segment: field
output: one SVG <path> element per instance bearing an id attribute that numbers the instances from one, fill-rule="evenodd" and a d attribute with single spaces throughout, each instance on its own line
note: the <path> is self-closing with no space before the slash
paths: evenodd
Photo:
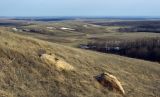
<path id="1" fill-rule="evenodd" d="M 1 19 L 0 22 L 0 70 L 0 95 L 5 95 L 1 97 L 160 97 L 160 65 L 158 60 L 154 61 L 145 60 L 127 57 L 109 53 L 104 53 L 97 51 L 98 50 L 93 51 L 89 49 L 84 49 L 88 43 L 103 42 L 128 41 L 133 41 L 141 39 L 149 40 L 150 39 L 160 39 L 160 33 L 156 31 L 149 31 L 143 32 L 139 31 L 135 32 L 136 31 L 128 30 L 131 32 L 122 31 L 121 29 L 132 27 L 136 27 L 138 21 L 142 25 L 151 24 L 155 24 L 153 20 L 152 22 L 144 20 L 142 21 L 136 20 L 133 24 L 133 20 L 125 20 L 121 20 L 119 25 L 119 20 L 105 20 L 105 23 L 101 24 L 103 20 L 91 19 L 79 19 L 81 20 L 72 19 L 54 20 L 56 19 L 43 20 L 39 19 L 37 20 L 31 21 L 27 19 Z M 108 72 L 116 76 L 120 80 L 125 91 L 125 95 L 122 95 L 114 91 L 108 89 L 100 84 L 94 77 L 104 72 Z M 61 62 L 61 67 L 56 65 L 53 61 L 48 62 L 46 58 L 52 58 Z M 45 54 L 49 57 L 43 57 L 42 54 Z M 157 19 L 156 24 L 159 25 L 160 23 Z M 108 23 L 112 23 L 109 26 Z"/>
<path id="2" fill-rule="evenodd" d="M 40 39 L 47 41 L 65 45 L 73 47 L 84 48 L 85 48 L 106 53 L 112 53 L 130 57 L 134 58 L 138 58 L 153 61 L 160 61 L 159 56 L 160 58 L 160 51 L 159 53 L 160 48 L 159 43 L 160 36 L 159 31 L 160 22 L 158 19 L 157 21 L 153 20 L 102 20 L 90 20 L 76 20 L 69 18 L 68 20 L 64 20 L 67 18 L 63 18 L 58 21 L 57 19 L 48 19 L 48 22 L 45 18 L 44 20 L 38 18 L 33 22 L 34 21 L 30 22 L 27 21 L 27 25 L 24 25 L 25 20 L 20 20 L 18 23 L 22 26 L 18 26 L 8 29 L 9 31 L 13 31 L 20 34 L 27 35 Z M 119 48 L 124 50 L 118 50 L 114 53 L 113 50 L 105 50 L 109 48 Z M 121 44 L 133 45 L 132 46 L 132 47 L 123 46 Z M 94 44 L 100 45 L 95 48 L 93 48 Z M 87 47 L 87 46 L 91 44 L 92 44 L 92 47 Z M 17 24 L 17 20 L 13 20 L 11 21 L 16 21 L 15 23 Z M 157 42 L 153 43 L 154 41 L 152 40 L 157 40 Z M 155 46 L 151 46 L 152 43 Z M 99 46 L 102 45 L 103 43 L 103 46 Z M 133 54 L 138 53 L 135 55 Z"/>

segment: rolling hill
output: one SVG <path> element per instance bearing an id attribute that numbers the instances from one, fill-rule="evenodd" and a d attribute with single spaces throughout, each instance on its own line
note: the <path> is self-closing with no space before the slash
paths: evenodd
<path id="1" fill-rule="evenodd" d="M 102 86 L 94 77 L 104 72 L 109 72 L 117 77 L 121 82 L 126 94 L 125 93 L 124 97 L 160 97 L 160 64 L 155 62 L 151 62 L 137 59 L 129 58 L 111 54 L 105 54 L 97 52 L 79 49 L 58 44 L 38 39 L 25 35 L 21 35 L 2 29 L 0 31 L 0 95 L 3 97 L 122 97 L 124 96 L 114 91 L 112 91 Z"/>

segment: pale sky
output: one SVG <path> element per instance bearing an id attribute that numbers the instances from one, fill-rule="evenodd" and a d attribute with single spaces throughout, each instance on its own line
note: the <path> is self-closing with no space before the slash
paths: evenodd
<path id="1" fill-rule="evenodd" d="M 156 17 L 160 16 L 160 0 L 0 0 L 0 16 L 154 16 Z"/>

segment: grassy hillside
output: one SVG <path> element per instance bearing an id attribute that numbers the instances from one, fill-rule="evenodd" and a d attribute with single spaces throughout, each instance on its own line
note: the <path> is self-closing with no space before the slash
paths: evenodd
<path id="1" fill-rule="evenodd" d="M 158 63 L 129 58 L 110 54 L 106 54 L 78 49 L 73 48 L 53 43 L 48 42 L 25 36 L 16 34 L 2 29 L 0 31 L 0 76 L 0 95 L 5 95 L 1 97 L 121 97 L 123 96 L 115 92 L 111 91 L 106 88 L 102 86 L 95 80 L 94 76 L 98 75 L 103 72 L 109 72 L 116 76 L 121 82 L 124 89 L 126 93 L 125 97 L 159 97 L 160 95 L 159 90 L 160 92 L 160 64 Z M 65 69 L 61 69 L 57 68 L 54 64 L 52 65 L 43 61 L 40 55 L 39 55 L 42 51 L 47 54 L 51 54 L 55 55 L 57 59 L 60 59 L 64 61 L 74 68 L 74 70 Z"/>
<path id="2" fill-rule="evenodd" d="M 25 26 L 17 26 L 17 31 L 14 31 L 13 27 L 11 27 L 11 26 L 7 28 L 9 31 L 13 31 L 16 33 L 34 37 L 35 38 L 41 39 L 43 40 L 52 42 L 69 46 L 73 46 L 76 47 L 80 45 L 78 44 L 87 44 L 88 42 L 105 41 L 121 41 L 135 40 L 144 38 L 148 39 L 149 38 L 159 38 L 160 36 L 160 34 L 159 33 L 149 32 L 126 32 L 121 32 L 118 30 L 127 28 L 129 25 L 127 26 L 128 22 L 125 26 L 117 25 L 105 26 L 90 24 L 92 23 L 88 23 L 81 21 L 63 21 L 59 22 L 32 22 L 32 24 L 29 24 Z M 75 30 L 63 29 L 62 29 L 63 27 L 73 29 Z M 136 22 L 132 24 L 136 25 L 138 23 Z M 123 23 L 124 22 L 125 24 L 125 21 L 121 22 Z M 108 23 L 107 21 L 106 23 Z M 142 23 L 143 25 L 143 22 Z"/>

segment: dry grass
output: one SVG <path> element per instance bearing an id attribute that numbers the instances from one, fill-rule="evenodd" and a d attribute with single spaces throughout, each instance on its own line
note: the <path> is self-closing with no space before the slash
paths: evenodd
<path id="1" fill-rule="evenodd" d="M 13 97 L 119 97 L 123 96 L 114 92 L 110 91 L 99 84 L 93 77 L 103 72 L 110 72 L 114 75 L 121 81 L 123 86 L 126 93 L 126 97 L 159 97 L 160 95 L 159 90 L 160 92 L 160 64 L 158 63 L 129 58 L 120 56 L 89 51 L 77 49 L 44 41 L 16 34 L 2 30 L 0 30 L 1 34 L 0 35 L 0 64 L 1 68 L 0 73 L 0 90 L 4 90 L 6 95 L 13 95 Z M 55 68 L 50 68 L 50 66 L 42 61 L 38 54 L 39 49 L 44 49 L 48 53 L 54 54 L 54 55 L 67 63 L 72 65 L 72 66 L 77 69 L 72 71 L 68 70 L 62 70 L 60 71 Z"/>
<path id="2" fill-rule="evenodd" d="M 146 38 L 159 38 L 160 36 L 160 34 L 159 33 L 137 32 L 119 32 L 118 29 L 121 28 L 126 27 L 124 26 L 96 26 L 89 23 L 82 22 L 78 21 L 66 21 L 64 22 L 43 23 L 37 23 L 33 25 L 23 26 L 18 27 L 21 29 L 32 29 L 36 30 L 36 32 L 32 31 L 30 32 L 20 31 L 14 32 L 17 33 L 29 36 L 47 41 L 59 43 L 58 44 L 68 45 L 76 47 L 80 45 L 78 44 L 87 44 L 88 42 L 95 41 L 110 41 L 129 40 L 133 40 Z M 77 29 L 73 31 L 67 30 L 63 30 L 59 29 L 62 27 L 66 27 L 75 29 Z M 53 27 L 56 29 L 47 29 L 47 27 Z M 14 30 L 11 28 L 7 30 Z M 88 27 L 85 27 L 86 26 Z"/>

